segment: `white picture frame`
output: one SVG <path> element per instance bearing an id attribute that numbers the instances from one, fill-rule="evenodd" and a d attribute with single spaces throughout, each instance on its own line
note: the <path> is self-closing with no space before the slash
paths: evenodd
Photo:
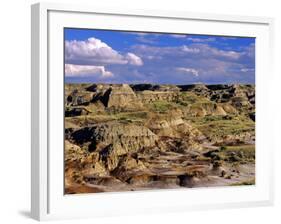
<path id="1" fill-rule="evenodd" d="M 32 137 L 31 200 L 31 214 L 34 219 L 41 220 L 106 216 L 161 212 L 173 212 L 190 210 L 271 205 L 273 201 L 273 149 L 268 130 L 271 122 L 270 109 L 266 107 L 268 94 L 270 87 L 272 70 L 273 30 L 274 20 L 270 18 L 224 15 L 184 12 L 176 12 L 118 9 L 98 9 L 93 6 L 87 6 L 41 3 L 32 6 Z M 180 190 L 170 190 L 97 194 L 63 195 L 63 126 L 61 126 L 63 117 L 63 37 L 63 27 L 92 28 L 100 28 L 122 30 L 132 30 L 182 33 L 189 32 L 199 34 L 250 36 L 256 37 L 256 107 L 257 111 L 256 124 L 256 185 L 225 188 L 207 188 Z M 105 17 L 108 23 L 103 22 Z"/>

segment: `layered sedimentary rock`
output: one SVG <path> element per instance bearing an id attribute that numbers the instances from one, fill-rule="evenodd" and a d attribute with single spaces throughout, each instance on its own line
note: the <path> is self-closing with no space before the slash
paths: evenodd
<path id="1" fill-rule="evenodd" d="M 169 188 L 228 185 L 243 183 L 254 183 L 254 167 L 255 155 L 254 151 L 255 135 L 255 91 L 254 86 L 248 85 L 164 85 L 142 84 L 131 85 L 123 84 L 68 84 L 65 90 L 65 173 L 66 193 L 75 193 L 115 191 L 127 191 L 131 190 Z"/>
<path id="2" fill-rule="evenodd" d="M 140 108 L 143 106 L 141 102 L 137 98 L 135 93 L 128 84 L 121 84 L 111 85 L 103 84 L 95 85 L 95 84 L 87 88 L 87 90 L 93 92 L 94 94 L 92 102 L 100 101 L 103 103 L 106 108 L 118 110 L 135 110 Z"/>
<path id="3" fill-rule="evenodd" d="M 81 144 L 90 143 L 88 150 L 91 151 L 95 151 L 101 144 L 106 146 L 111 144 L 120 148 L 120 153 L 125 152 L 134 152 L 144 147 L 151 147 L 155 146 L 158 136 L 154 134 L 151 130 L 144 126 L 137 126 L 133 124 L 121 124 L 114 122 L 107 122 L 109 123 L 95 125 L 95 126 L 83 128 L 73 132 L 70 137 L 75 143 Z"/>
<path id="4" fill-rule="evenodd" d="M 135 110 L 140 108 L 143 106 L 141 102 L 138 99 L 135 93 L 131 88 L 130 86 L 126 84 L 122 84 L 121 86 L 115 86 L 111 87 L 111 90 L 109 94 L 109 98 L 107 103 L 107 107 L 110 108 L 117 108 L 115 109 L 121 108 L 125 108 L 128 110 Z"/>
<path id="5" fill-rule="evenodd" d="M 178 91 L 154 91 L 147 90 L 137 93 L 137 96 L 139 100 L 143 103 L 150 103 L 156 101 L 166 101 L 170 102 L 176 100 L 179 94 Z"/>

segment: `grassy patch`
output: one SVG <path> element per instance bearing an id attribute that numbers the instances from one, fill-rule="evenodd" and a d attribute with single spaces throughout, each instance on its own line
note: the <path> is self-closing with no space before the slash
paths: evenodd
<path id="1" fill-rule="evenodd" d="M 159 113 L 164 113 L 168 111 L 177 107 L 174 103 L 165 101 L 155 101 L 147 105 L 152 111 L 161 112 Z"/>
<path id="2" fill-rule="evenodd" d="M 224 160 L 229 160 L 230 157 L 234 155 L 236 156 L 234 157 L 238 157 L 238 163 L 250 162 L 251 163 L 255 161 L 255 145 L 241 145 L 237 146 L 227 146 L 221 147 L 221 149 L 219 153 L 219 156 Z M 222 149 L 223 147 L 223 151 Z"/>
<path id="3" fill-rule="evenodd" d="M 117 119 L 114 116 L 105 114 L 95 115 L 97 114 L 90 114 L 88 115 L 84 115 L 73 117 L 66 117 L 65 120 L 71 123 L 81 126 L 86 126 L 92 124 L 104 122 L 115 120 Z"/>
<path id="4" fill-rule="evenodd" d="M 199 96 L 194 93 L 190 92 L 182 92 L 178 98 L 178 99 L 174 101 L 175 105 L 176 103 L 178 107 L 183 108 L 189 106 L 193 109 L 197 109 L 200 108 L 206 104 L 206 105 L 211 104 L 215 104 L 207 98 L 203 96 Z"/>
<path id="5" fill-rule="evenodd" d="M 228 135 L 236 135 L 247 132 L 254 132 L 255 128 L 255 124 L 253 121 L 246 117 L 240 116 L 234 116 L 226 119 L 226 117 L 224 116 L 207 116 L 205 117 L 190 117 L 186 118 L 186 119 L 191 121 L 194 125 L 196 127 L 205 135 L 213 139 L 213 138 L 217 137 L 219 138 Z"/>
<path id="6" fill-rule="evenodd" d="M 65 120 L 66 122 L 71 123 L 75 125 L 81 126 L 85 126 L 93 124 L 111 121 L 118 121 L 122 123 L 142 123 L 147 120 L 148 114 L 148 112 L 144 111 L 140 111 L 136 112 L 127 112 L 113 113 L 109 112 L 91 113 L 87 115 L 84 115 L 72 117 L 66 117 Z"/>
<path id="7" fill-rule="evenodd" d="M 256 157 L 255 156 L 255 145 L 242 145 L 240 146 L 229 146 L 225 147 L 225 150 L 221 150 L 225 153 L 230 152 L 243 152 L 245 157 L 252 158 Z"/>
<path id="8" fill-rule="evenodd" d="M 180 95 L 179 100 L 178 98 L 177 103 L 182 104 L 182 103 L 187 104 L 201 103 L 205 103 L 210 102 L 206 97 L 196 95 L 195 93 L 189 92 L 182 92 Z"/>
<path id="9" fill-rule="evenodd" d="M 148 116 L 148 113 L 145 111 L 142 111 L 138 112 L 125 112 L 114 114 L 115 119 L 123 123 L 141 123 L 145 122 Z"/>

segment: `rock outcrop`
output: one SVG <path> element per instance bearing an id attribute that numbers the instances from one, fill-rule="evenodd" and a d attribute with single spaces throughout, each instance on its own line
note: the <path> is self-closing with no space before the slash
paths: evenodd
<path id="1" fill-rule="evenodd" d="M 137 93 L 137 96 L 140 101 L 145 104 L 151 103 L 155 101 L 165 101 L 169 102 L 174 101 L 178 98 L 179 94 L 179 92 L 177 91 L 154 91 L 147 90 Z"/>
<path id="2" fill-rule="evenodd" d="M 185 113 L 187 113 L 193 116 L 198 117 L 204 117 L 210 115 L 222 115 L 222 116 L 227 114 L 223 107 L 215 103 L 211 102 L 206 102 L 202 103 L 198 103 L 190 105 L 185 109 Z"/>
<path id="3" fill-rule="evenodd" d="M 99 101 L 103 103 L 105 107 L 111 110 L 119 111 L 126 110 L 131 110 L 131 111 L 140 109 L 143 105 L 142 104 L 137 97 L 135 93 L 132 89 L 128 84 L 119 84 L 113 85 L 101 84 L 97 85 L 95 84 L 91 86 L 86 89 L 94 93 L 93 100 L 91 101 L 95 102 Z"/>
<path id="4" fill-rule="evenodd" d="M 138 99 L 135 93 L 131 88 L 130 86 L 126 84 L 123 84 L 119 86 L 113 86 L 110 91 L 108 100 L 107 105 L 108 108 L 112 108 L 118 110 L 120 107 L 120 109 L 135 110 L 141 109 L 143 105 L 142 104 Z"/>
<path id="5" fill-rule="evenodd" d="M 65 91 L 65 193 L 84 193 L 116 191 L 130 191 L 134 190 L 207 186 L 223 186 L 242 183 L 254 183 L 255 139 L 255 88 L 251 85 L 205 85 L 201 84 L 191 85 L 115 84 L 68 84 Z"/>
<path id="6" fill-rule="evenodd" d="M 70 138 L 76 143 L 81 144 L 88 144 L 88 151 L 95 151 L 100 147 L 112 145 L 119 155 L 126 153 L 130 153 L 135 152 L 143 148 L 147 147 L 151 147 L 155 146 L 158 139 L 158 136 L 154 134 L 151 130 L 144 126 L 137 126 L 133 124 L 119 124 L 115 122 L 107 122 L 109 123 L 95 125 L 95 126 L 83 128 L 75 131 L 72 133 Z M 107 151 L 110 149 L 109 147 Z"/>

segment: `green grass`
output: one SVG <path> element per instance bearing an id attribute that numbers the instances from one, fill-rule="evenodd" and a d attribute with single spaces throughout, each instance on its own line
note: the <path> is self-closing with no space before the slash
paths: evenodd
<path id="1" fill-rule="evenodd" d="M 162 101 L 164 100 L 155 101 L 146 105 L 151 111 L 157 112 L 164 113 L 172 109 L 178 108 L 183 109 L 190 105 L 195 108 L 198 107 L 203 106 L 201 105 L 206 104 L 213 103 L 206 98 L 207 97 L 198 96 L 195 94 L 191 92 L 182 92 L 177 100 L 173 101 L 174 102 Z"/>
<path id="2" fill-rule="evenodd" d="M 123 123 L 142 123 L 146 121 L 148 116 L 148 113 L 145 111 L 141 111 L 139 112 L 126 112 L 118 113 L 113 115 L 115 119 Z"/>
<path id="3" fill-rule="evenodd" d="M 65 120 L 69 122 L 73 123 L 77 125 L 84 125 L 84 126 L 88 124 L 93 124 L 97 123 L 110 121 L 115 120 L 117 119 L 113 117 L 113 116 L 105 114 L 99 114 L 101 115 L 94 114 L 90 114 L 88 115 L 84 115 L 72 117 L 66 117 Z"/>
<path id="4" fill-rule="evenodd" d="M 243 152 L 245 157 L 252 158 L 255 156 L 255 145 L 241 145 L 237 146 L 227 146 L 226 145 L 225 150 L 221 150 L 225 153 L 230 152 Z"/>
<path id="5" fill-rule="evenodd" d="M 201 96 L 199 96 L 191 92 L 182 92 L 177 100 L 174 101 L 175 104 L 180 108 L 184 108 L 189 106 L 193 109 L 197 109 L 202 107 L 202 104 L 204 107 L 204 104 L 214 104 L 210 100 L 205 97 Z"/>
<path id="6" fill-rule="evenodd" d="M 224 160 L 227 160 L 232 152 L 236 154 L 236 155 L 240 155 L 243 154 L 243 157 L 241 157 L 239 163 L 250 162 L 254 162 L 255 160 L 255 145 L 240 145 L 236 146 L 225 146 L 220 148 L 219 156 Z"/>
<path id="7" fill-rule="evenodd" d="M 228 135 L 237 135 L 246 132 L 254 132 L 255 128 L 255 122 L 244 116 L 240 116 L 236 115 L 238 116 L 217 116 L 195 117 L 186 117 L 186 119 L 192 122 L 196 128 L 198 128 L 202 133 L 208 137 L 212 138 L 215 137 L 222 137 Z"/>
<path id="8" fill-rule="evenodd" d="M 196 95 L 195 93 L 189 92 L 182 92 L 177 103 L 182 104 L 184 103 L 185 104 L 203 103 L 211 102 L 205 97 Z"/>
<path id="9" fill-rule="evenodd" d="M 157 112 L 163 113 L 167 112 L 172 109 L 177 108 L 177 105 L 176 104 L 172 102 L 162 101 L 155 101 L 147 105 L 150 110 Z"/>

